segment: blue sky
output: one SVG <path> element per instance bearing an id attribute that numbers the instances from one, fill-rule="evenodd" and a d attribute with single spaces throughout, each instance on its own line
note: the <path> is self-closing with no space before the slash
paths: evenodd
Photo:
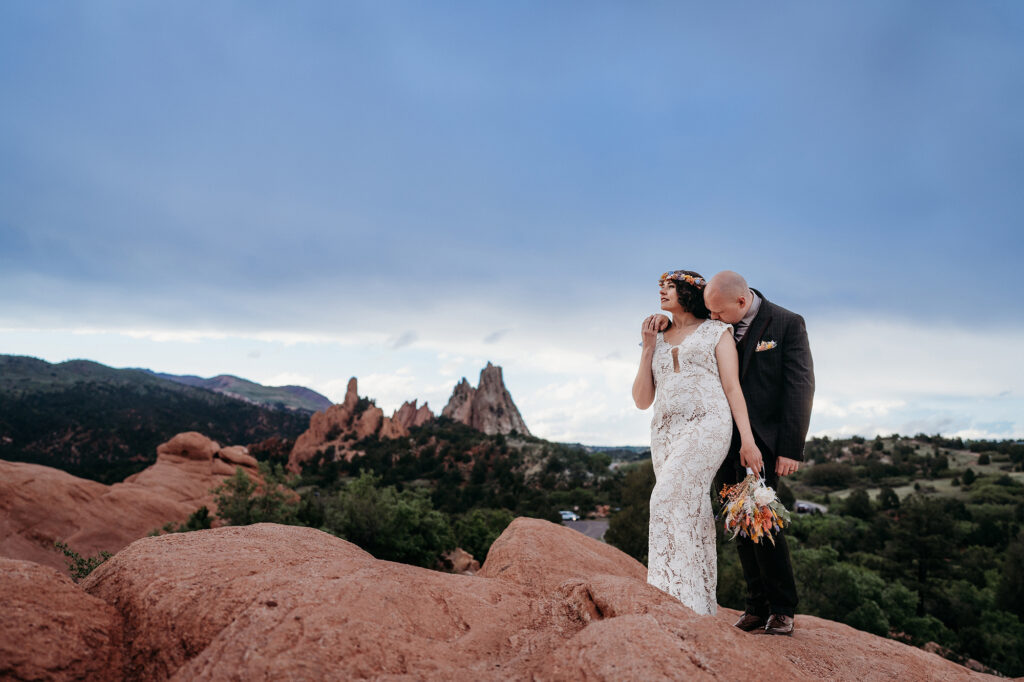
<path id="1" fill-rule="evenodd" d="M 649 418 L 629 400 L 640 319 L 657 309 L 656 277 L 666 269 L 739 270 L 770 299 L 806 316 L 819 379 L 812 434 L 923 432 L 998 437 L 1023 436 L 1024 310 L 1017 280 L 1022 234 L 1024 11 L 1017 3 L 884 2 L 849 3 L 308 3 L 6 2 L 0 12 L 0 351 L 201 375 L 232 373 L 265 383 L 302 383 L 339 400 L 350 375 L 386 409 L 418 397 L 439 411 L 459 377 L 474 380 L 488 359 L 500 365 L 529 426 L 541 437 L 599 444 L 646 442 Z"/>

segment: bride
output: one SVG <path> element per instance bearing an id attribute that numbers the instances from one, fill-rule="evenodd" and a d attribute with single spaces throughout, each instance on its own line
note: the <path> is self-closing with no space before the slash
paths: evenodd
<path id="1" fill-rule="evenodd" d="M 655 316 L 648 317 L 642 324 L 642 356 L 632 392 L 636 406 L 644 410 L 654 404 L 651 426 L 651 452 L 656 481 L 650 502 L 648 582 L 672 595 L 699 614 L 715 614 L 717 581 L 716 536 L 710 496 L 711 482 L 730 449 L 734 419 L 741 438 L 740 458 L 743 464 L 755 470 L 761 470 L 762 456 L 755 444 L 739 380 L 739 361 L 731 326 L 710 318 L 702 296 L 706 282 L 696 271 L 678 270 L 664 273 L 659 280 L 661 309 L 672 316 L 672 325 L 664 332 L 657 332 Z"/>

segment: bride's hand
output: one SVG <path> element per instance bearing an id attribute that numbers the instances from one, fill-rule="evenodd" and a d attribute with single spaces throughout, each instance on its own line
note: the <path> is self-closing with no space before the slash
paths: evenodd
<path id="1" fill-rule="evenodd" d="M 758 448 L 754 442 L 751 441 L 742 443 L 739 452 L 741 463 L 746 467 L 755 472 L 759 472 L 763 466 L 762 456 Z"/>
<path id="2" fill-rule="evenodd" d="M 656 315 L 651 315 L 644 320 L 641 327 L 642 339 L 642 344 L 645 349 L 649 348 L 653 348 L 656 343 L 657 335 L 658 334 Z"/>

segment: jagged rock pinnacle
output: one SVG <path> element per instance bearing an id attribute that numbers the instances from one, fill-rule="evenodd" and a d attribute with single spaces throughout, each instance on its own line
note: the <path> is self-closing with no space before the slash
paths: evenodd
<path id="1" fill-rule="evenodd" d="M 503 382 L 502 368 L 489 362 L 481 371 L 479 385 L 474 389 L 464 377 L 455 387 L 451 397 L 441 414 L 488 434 L 506 434 L 514 431 L 526 435 L 531 435 L 527 427 Z"/>

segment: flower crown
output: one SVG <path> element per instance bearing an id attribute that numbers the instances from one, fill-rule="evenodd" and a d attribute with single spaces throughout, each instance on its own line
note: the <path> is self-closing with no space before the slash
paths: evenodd
<path id="1" fill-rule="evenodd" d="M 667 280 L 677 280 L 684 281 L 699 289 L 703 289 L 708 283 L 701 277 L 695 277 L 680 270 L 664 272 L 659 279 L 659 284 Z"/>

